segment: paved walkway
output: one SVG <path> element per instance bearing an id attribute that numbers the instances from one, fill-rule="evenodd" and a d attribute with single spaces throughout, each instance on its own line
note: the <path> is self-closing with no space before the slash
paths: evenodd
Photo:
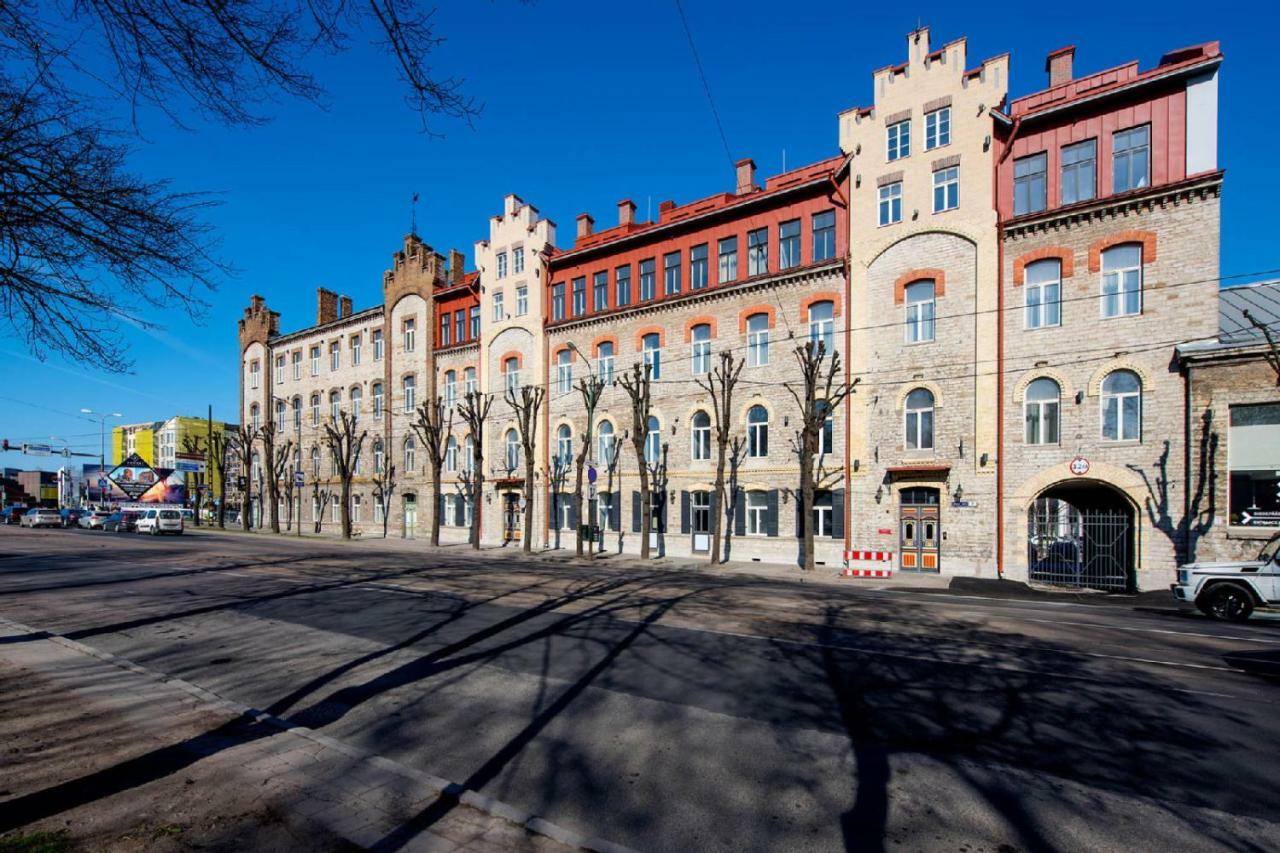
<path id="1" fill-rule="evenodd" d="M 0 743 L 5 743 L 4 773 L 0 783 L 0 831 L 11 839 L 38 832 L 58 833 L 74 847 L 95 850 L 348 850 L 357 849 L 487 853 L 504 851 L 624 850 L 606 842 L 585 839 L 509 806 L 302 727 L 296 727 L 178 679 L 168 678 L 113 655 L 0 618 Z"/>

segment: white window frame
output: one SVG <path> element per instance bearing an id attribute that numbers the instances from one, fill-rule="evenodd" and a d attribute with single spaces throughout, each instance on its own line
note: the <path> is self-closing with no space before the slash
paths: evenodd
<path id="1" fill-rule="evenodd" d="M 769 429 L 770 415 L 767 408 L 761 405 L 757 404 L 750 407 L 747 414 L 747 458 L 763 459 L 768 457 L 769 449 Z M 757 411 L 764 413 L 764 421 L 752 421 L 752 414 Z"/>
<path id="2" fill-rule="evenodd" d="M 925 113 L 925 150 L 931 150 L 948 145 L 950 141 L 951 131 L 951 107 L 947 106 Z"/>
<path id="3" fill-rule="evenodd" d="M 514 274 L 521 274 L 524 270 L 524 251 L 523 247 L 517 246 L 512 249 L 512 265 Z"/>
<path id="4" fill-rule="evenodd" d="M 409 375 L 402 378 L 402 392 L 404 399 L 404 412 L 412 414 L 415 410 L 416 386 L 416 375 Z"/>
<path id="5" fill-rule="evenodd" d="M 505 314 L 505 299 L 503 291 L 496 291 L 492 296 L 492 305 L 491 322 L 497 323 L 502 322 L 506 319 Z"/>
<path id="6" fill-rule="evenodd" d="M 314 377 L 320 375 L 321 365 L 321 346 L 315 345 L 310 348 L 311 371 L 310 375 Z"/>
<path id="7" fill-rule="evenodd" d="M 645 462 L 650 465 L 657 465 L 661 459 L 661 423 L 656 416 L 650 415 L 646 427 L 646 433 L 644 449 Z"/>
<path id="8" fill-rule="evenodd" d="M 1061 259 L 1049 258 L 1036 261 L 1027 265 L 1024 270 L 1024 328 L 1029 330 L 1061 326 Z M 1054 321 L 1050 323 L 1046 318 L 1049 307 L 1053 307 Z M 1053 299 L 1046 298 L 1047 293 L 1052 293 Z M 1053 273 L 1051 277 L 1047 274 L 1051 269 Z"/>
<path id="9" fill-rule="evenodd" d="M 516 317 L 525 316 L 528 312 L 528 287 L 524 285 L 519 285 L 516 290 Z"/>
<path id="10" fill-rule="evenodd" d="M 1049 377 L 1038 377 L 1026 386 L 1024 393 L 1024 443 L 1031 446 L 1049 446 L 1061 444 L 1061 386 L 1057 381 Z M 1051 399 L 1032 399 L 1033 388 L 1039 383 L 1052 383 L 1057 394 Z M 1053 440 L 1047 439 L 1047 427 L 1052 424 Z"/>
<path id="11" fill-rule="evenodd" d="M 1100 305 L 1100 317 L 1107 319 L 1142 315 L 1143 307 L 1143 255 L 1144 247 L 1139 243 L 1122 243 L 1106 248 L 1101 254 Z M 1135 249 L 1137 253 L 1137 263 L 1109 267 L 1108 259 L 1117 257 L 1121 251 L 1130 248 Z M 1131 274 L 1136 281 L 1136 288 L 1131 290 L 1125 286 Z M 1131 306 L 1126 297 L 1132 293 L 1136 304 Z M 1109 303 L 1114 304 L 1116 310 L 1109 311 Z"/>
<path id="12" fill-rule="evenodd" d="M 712 424 L 710 415 L 702 410 L 698 410 L 690 420 L 691 448 L 690 452 L 692 461 L 709 461 L 711 457 L 711 440 Z M 706 426 L 697 425 L 699 416 L 706 417 Z"/>
<path id="13" fill-rule="evenodd" d="M 416 341 L 416 323 L 415 318 L 405 318 L 402 323 L 403 348 L 406 353 L 414 352 Z"/>
<path id="14" fill-rule="evenodd" d="M 334 341 L 330 343 L 330 370 L 335 372 L 339 370 L 341 366 L 341 341 Z"/>
<path id="15" fill-rule="evenodd" d="M 886 126 L 886 158 L 889 163 L 910 156 L 911 141 L 910 137 L 911 123 L 909 118 Z"/>
<path id="16" fill-rule="evenodd" d="M 823 300 L 812 304 L 807 309 L 807 319 L 809 330 L 809 341 L 815 343 L 820 339 L 824 344 L 824 355 L 830 357 L 834 350 L 834 326 L 835 306 L 832 300 Z M 814 319 L 814 309 L 820 306 L 828 306 L 830 310 L 830 316 L 823 318 Z"/>
<path id="17" fill-rule="evenodd" d="M 380 361 L 383 356 L 383 335 L 381 330 L 376 330 L 372 332 L 373 356 L 373 361 Z"/>
<path id="18" fill-rule="evenodd" d="M 768 497 L 766 492 L 762 490 L 750 490 L 745 493 L 745 506 L 744 510 L 746 535 L 754 536 L 768 536 Z"/>
<path id="19" fill-rule="evenodd" d="M 879 227 L 900 223 L 902 214 L 902 181 L 896 181 L 878 187 L 878 223 Z"/>
<path id="20" fill-rule="evenodd" d="M 770 360 L 770 338 L 769 317 L 767 313 L 761 312 L 747 317 L 747 364 L 752 367 L 767 366 Z M 752 329 L 753 322 L 758 319 L 763 321 L 763 328 Z"/>
<path id="21" fill-rule="evenodd" d="M 614 371 L 615 359 L 614 346 L 612 342 L 605 342 L 598 345 L 597 352 L 598 375 L 601 382 L 607 385 L 612 383 L 614 378 Z M 608 347 L 608 353 L 605 355 L 605 347 Z"/>
<path id="22" fill-rule="evenodd" d="M 957 165 L 933 171 L 933 213 L 941 213 L 959 208 L 959 166 Z"/>
<path id="23" fill-rule="evenodd" d="M 658 380 L 661 376 L 661 337 L 656 333 L 649 333 L 642 338 L 642 360 L 644 365 L 650 367 L 650 380 Z M 655 345 L 650 346 L 651 340 Z"/>
<path id="24" fill-rule="evenodd" d="M 1144 388 L 1141 377 L 1135 372 L 1126 368 L 1121 368 L 1110 372 L 1103 378 L 1100 388 L 1099 425 L 1099 434 L 1102 441 L 1119 443 L 1128 442 L 1140 442 L 1142 438 L 1142 427 L 1144 402 L 1143 397 Z M 1108 380 L 1120 373 L 1129 373 L 1136 379 L 1138 386 L 1136 391 L 1111 392 L 1106 389 Z M 1124 401 L 1136 397 L 1137 403 L 1136 423 L 1133 436 L 1125 437 L 1125 428 L 1128 423 L 1124 415 Z M 1107 435 L 1106 424 L 1107 407 L 1113 403 L 1116 411 L 1116 432 L 1114 437 Z"/>
<path id="25" fill-rule="evenodd" d="M 561 394 L 570 394 L 573 388 L 572 352 L 566 348 L 557 353 L 556 362 L 556 376 L 557 392 Z"/>
<path id="26" fill-rule="evenodd" d="M 508 259 L 506 251 L 501 251 L 496 254 L 496 277 L 500 279 L 505 277 L 508 273 Z"/>
<path id="27" fill-rule="evenodd" d="M 909 451 L 922 451 L 933 450 L 936 444 L 936 412 L 937 402 L 936 397 L 928 388 L 914 388 L 904 400 L 904 448 Z M 909 398 L 918 390 L 922 390 L 929 394 L 929 405 L 913 407 Z M 924 445 L 924 426 L 926 414 L 929 422 L 929 443 Z"/>
<path id="28" fill-rule="evenodd" d="M 711 332 L 709 324 L 697 324 L 691 331 L 691 351 L 692 371 L 693 375 L 705 375 L 710 372 L 711 358 Z M 705 333 L 705 337 L 698 336 Z"/>
<path id="29" fill-rule="evenodd" d="M 936 340 L 936 282 L 929 279 L 920 279 L 907 285 L 904 291 L 905 331 L 905 342 L 909 344 L 929 343 Z M 925 291 L 921 285 L 928 285 L 928 298 L 922 298 L 917 295 Z"/>

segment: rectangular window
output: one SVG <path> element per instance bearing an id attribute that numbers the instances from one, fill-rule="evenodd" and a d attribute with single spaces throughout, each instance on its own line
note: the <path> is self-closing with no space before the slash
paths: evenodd
<path id="1" fill-rule="evenodd" d="M 301 377 L 301 371 L 302 355 L 301 351 L 297 351 L 292 354 L 292 371 L 294 380 L 299 380 Z"/>
<path id="2" fill-rule="evenodd" d="M 275 372 L 276 376 L 276 384 L 283 384 L 285 377 L 285 356 L 282 354 L 276 357 L 276 368 Z"/>
<path id="3" fill-rule="evenodd" d="M 673 252 L 664 255 L 664 292 L 667 296 L 680 293 L 682 288 L 681 279 L 681 252 Z"/>
<path id="4" fill-rule="evenodd" d="M 330 365 L 331 371 L 337 371 L 340 367 L 340 342 L 332 342 L 330 345 Z"/>
<path id="5" fill-rule="evenodd" d="M 812 259 L 815 263 L 835 257 L 835 210 L 828 210 L 813 215 L 811 220 L 812 236 Z"/>
<path id="6" fill-rule="evenodd" d="M 690 248 L 690 283 L 691 289 L 696 290 L 704 288 L 708 285 L 708 246 L 704 243 Z"/>
<path id="7" fill-rule="evenodd" d="M 900 222 L 902 213 L 902 182 L 895 182 L 879 187 L 878 191 L 879 205 L 879 225 L 883 226 Z"/>
<path id="8" fill-rule="evenodd" d="M 798 218 L 780 223 L 779 228 L 779 269 L 786 269 L 801 265 L 801 222 Z"/>
<path id="9" fill-rule="evenodd" d="M 1061 204 L 1065 205 L 1094 199 L 1096 192 L 1096 140 L 1092 139 L 1063 147 L 1061 153 Z"/>
<path id="10" fill-rule="evenodd" d="M 561 282 L 552 285 L 552 319 L 557 321 L 565 319 L 566 313 L 566 307 L 565 284 Z"/>
<path id="11" fill-rule="evenodd" d="M 887 160 L 892 161 L 909 156 L 910 152 L 910 119 L 887 126 Z"/>
<path id="12" fill-rule="evenodd" d="M 567 351 L 562 351 L 558 357 L 556 366 L 557 374 L 557 389 L 560 394 L 567 394 L 571 392 L 573 388 L 573 384 L 572 365 L 569 359 L 571 354 Z"/>
<path id="13" fill-rule="evenodd" d="M 659 335 L 654 332 L 645 336 L 642 343 L 643 357 L 643 363 L 650 368 L 650 376 L 654 381 L 661 378 L 661 356 Z"/>
<path id="14" fill-rule="evenodd" d="M 467 367 L 464 372 L 464 394 L 468 395 L 476 393 L 477 389 L 477 377 L 476 368 L 472 367 Z"/>
<path id="15" fill-rule="evenodd" d="M 754 276 L 768 273 L 768 227 L 754 230 L 748 233 L 748 276 Z"/>
<path id="16" fill-rule="evenodd" d="M 319 346 L 313 346 L 310 350 L 310 359 L 311 365 L 310 372 L 312 376 L 319 376 L 321 365 L 321 350 Z"/>
<path id="17" fill-rule="evenodd" d="M 737 236 L 722 238 L 718 241 L 719 274 L 718 283 L 724 283 L 734 281 L 737 277 L 738 272 L 737 255 Z"/>
<path id="18" fill-rule="evenodd" d="M 1014 215 L 1028 214 L 1043 211 L 1047 204 L 1047 153 L 1042 152 L 1014 160 Z"/>
<path id="19" fill-rule="evenodd" d="M 513 270 L 515 274 L 521 274 L 524 270 L 524 251 L 523 247 L 515 247 L 512 251 Z"/>
<path id="20" fill-rule="evenodd" d="M 1280 528 L 1280 404 L 1269 404 L 1231 406 L 1229 410 L 1228 461 L 1229 475 L 1229 521 L 1230 525 L 1265 528 Z"/>
<path id="21" fill-rule="evenodd" d="M 654 259 L 648 259 L 640 262 L 639 267 L 639 297 L 640 301 L 645 301 L 652 300 L 655 295 L 655 277 L 656 263 Z"/>
<path id="22" fill-rule="evenodd" d="M 499 252 L 496 256 L 496 278 L 502 278 L 507 275 L 508 267 L 508 258 L 506 252 Z"/>
<path id="23" fill-rule="evenodd" d="M 447 312 L 441 314 L 440 319 L 440 333 L 439 337 L 441 346 L 448 346 L 451 342 L 451 314 Z"/>
<path id="24" fill-rule="evenodd" d="M 1101 287 L 1102 305 L 1102 316 L 1106 318 L 1141 314 L 1142 266 L 1142 247 L 1138 244 L 1124 244 L 1105 250 L 1102 254 L 1102 267 L 1103 275 Z"/>
<path id="25" fill-rule="evenodd" d="M 1061 301 L 1060 260 L 1047 259 L 1028 264 L 1025 270 L 1025 324 L 1027 329 L 1034 329 L 1060 325 Z"/>
<path id="26" fill-rule="evenodd" d="M 519 285 L 516 291 L 516 317 L 525 316 L 528 312 L 528 288 L 524 285 Z"/>
<path id="27" fill-rule="evenodd" d="M 933 172 L 933 212 L 937 213 L 954 209 L 958 206 L 959 166 L 954 166 Z"/>
<path id="28" fill-rule="evenodd" d="M 403 322 L 403 348 L 406 353 L 410 353 L 414 351 L 416 340 L 416 323 L 414 319 L 405 319 Z"/>
<path id="29" fill-rule="evenodd" d="M 607 271 L 600 271 L 593 274 L 593 289 L 594 311 L 601 311 L 608 310 L 609 306 L 609 298 L 608 275 Z"/>
<path id="30" fill-rule="evenodd" d="M 620 308 L 629 306 L 631 302 L 631 269 L 629 265 L 618 267 L 615 271 L 616 306 Z"/>
<path id="31" fill-rule="evenodd" d="M 474 306 L 469 309 L 470 327 L 470 337 L 473 339 L 478 339 L 480 335 L 481 324 L 480 311 L 479 306 Z"/>
<path id="32" fill-rule="evenodd" d="M 462 343 L 466 338 L 466 311 L 459 309 L 454 314 L 454 339 L 455 343 Z"/>
<path id="33" fill-rule="evenodd" d="M 260 363 L 255 360 L 250 363 L 249 376 L 249 386 L 251 389 L 255 389 L 259 388 L 260 380 Z"/>
<path id="34" fill-rule="evenodd" d="M 582 276 L 572 280 L 572 308 L 573 316 L 580 316 L 586 313 L 586 277 Z"/>
<path id="35" fill-rule="evenodd" d="M 691 354 L 692 358 L 692 374 L 697 375 L 705 375 L 710 372 L 711 356 L 710 327 L 706 325 L 700 325 L 693 329 Z"/>
<path id="36" fill-rule="evenodd" d="M 1113 137 L 1113 192 L 1122 192 L 1149 186 L 1150 134 L 1150 125 L 1143 126 L 1116 132 Z"/>
<path id="37" fill-rule="evenodd" d="M 372 333 L 373 351 L 373 357 L 374 361 L 380 361 L 383 356 L 383 334 L 381 330 L 377 330 Z"/>
<path id="38" fill-rule="evenodd" d="M 413 375 L 404 377 L 403 382 L 404 411 L 408 413 L 414 412 L 415 408 L 416 381 Z"/>
<path id="39" fill-rule="evenodd" d="M 492 322 L 497 323 L 503 322 L 506 318 L 505 311 L 505 297 L 503 291 L 496 291 L 492 296 L 492 311 L 491 318 Z"/>
<path id="40" fill-rule="evenodd" d="M 906 312 L 906 343 L 928 342 L 935 340 L 935 282 L 926 280 L 909 284 L 905 290 Z"/>
<path id="41" fill-rule="evenodd" d="M 767 494 L 763 491 L 748 491 L 746 495 L 746 532 L 750 535 L 767 535 L 768 530 L 767 513 L 768 509 Z"/>
<path id="42" fill-rule="evenodd" d="M 945 107 L 928 113 L 925 117 L 926 125 L 926 133 L 925 148 L 929 150 L 950 144 L 950 137 L 951 111 L 950 107 Z"/>
<path id="43" fill-rule="evenodd" d="M 351 362 L 353 366 L 358 366 L 361 360 L 362 344 L 362 337 L 358 335 L 350 338 Z"/>
<path id="44" fill-rule="evenodd" d="M 766 366 L 769 362 L 769 319 L 767 314 L 756 314 L 748 318 L 747 328 L 748 332 L 748 366 Z"/>

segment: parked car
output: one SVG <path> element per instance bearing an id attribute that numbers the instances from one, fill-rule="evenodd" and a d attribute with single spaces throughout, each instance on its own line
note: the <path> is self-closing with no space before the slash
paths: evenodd
<path id="1" fill-rule="evenodd" d="M 134 529 L 137 534 L 145 533 L 153 535 L 168 534 L 183 534 L 184 524 L 181 510 L 160 508 L 162 509 L 148 509 L 137 519 Z"/>
<path id="2" fill-rule="evenodd" d="M 1263 546 L 1256 561 L 1199 562 L 1183 565 L 1177 569 L 1177 582 L 1171 585 L 1171 591 L 1178 602 L 1193 603 L 1200 611 L 1213 618 L 1227 621 L 1244 622 L 1257 607 L 1280 608 L 1280 535 L 1276 535 Z"/>
<path id="3" fill-rule="evenodd" d="M 102 529 L 106 531 L 120 533 L 134 531 L 140 513 L 132 511 L 118 511 L 113 513 L 103 522 Z"/>
<path id="4" fill-rule="evenodd" d="M 100 510 L 92 510 L 82 514 L 79 519 L 78 524 L 81 528 L 93 530 L 102 530 L 104 522 L 112 513 Z"/>
<path id="5" fill-rule="evenodd" d="M 62 518 L 58 510 L 47 508 L 33 508 L 28 510 L 22 515 L 20 525 L 24 527 L 34 528 L 45 527 L 62 527 Z"/>
<path id="6" fill-rule="evenodd" d="M 60 510 L 61 524 L 62 528 L 68 528 L 78 526 L 79 518 L 89 511 L 81 508 L 65 508 Z"/>
<path id="7" fill-rule="evenodd" d="M 22 518 L 28 509 L 25 505 L 16 505 L 7 507 L 3 511 L 3 523 L 8 524 L 21 524 Z"/>

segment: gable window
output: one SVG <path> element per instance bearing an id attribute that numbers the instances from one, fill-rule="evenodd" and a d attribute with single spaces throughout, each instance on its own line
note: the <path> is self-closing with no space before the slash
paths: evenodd
<path id="1" fill-rule="evenodd" d="M 1116 132 L 1113 136 L 1113 192 L 1122 192 L 1149 186 L 1150 134 L 1150 125 L 1143 126 Z"/>
<path id="2" fill-rule="evenodd" d="M 631 302 L 631 267 L 629 265 L 616 268 L 615 273 L 615 286 L 616 304 L 618 308 L 627 307 Z"/>
<path id="3" fill-rule="evenodd" d="M 694 246 L 690 250 L 690 283 L 691 289 L 696 290 L 704 288 L 708 285 L 708 247 L 706 243 Z"/>
<path id="4" fill-rule="evenodd" d="M 552 320 L 563 320 L 566 315 L 566 305 L 565 284 L 561 282 L 552 285 Z"/>
<path id="5" fill-rule="evenodd" d="M 768 227 L 754 230 L 748 233 L 748 275 L 753 276 L 768 273 Z"/>
<path id="6" fill-rule="evenodd" d="M 451 317 L 450 313 L 446 312 L 441 314 L 440 319 L 440 328 L 439 337 L 441 346 L 448 346 L 451 341 Z"/>
<path id="7" fill-rule="evenodd" d="M 376 419 L 381 419 L 383 414 L 384 400 L 383 385 L 379 382 L 373 384 L 372 389 L 373 417 Z"/>
<path id="8" fill-rule="evenodd" d="M 1137 243 L 1114 246 L 1102 252 L 1102 280 L 1101 284 L 1102 316 L 1108 318 L 1141 314 L 1142 266 L 1142 247 Z"/>
<path id="9" fill-rule="evenodd" d="M 613 383 L 614 373 L 614 344 L 611 342 L 603 342 L 598 345 L 597 350 L 598 373 L 600 381 L 607 385 Z"/>
<path id="10" fill-rule="evenodd" d="M 737 277 L 738 272 L 737 253 L 738 240 L 736 236 L 721 238 L 718 242 L 718 282 L 723 283 L 734 281 Z"/>
<path id="11" fill-rule="evenodd" d="M 910 152 L 910 123 L 909 119 L 892 124 L 887 127 L 887 160 L 892 161 L 909 156 Z"/>
<path id="12" fill-rule="evenodd" d="M 693 327 L 691 336 L 692 344 L 691 352 L 692 356 L 692 374 L 697 375 L 709 374 L 711 361 L 711 329 L 709 324 L 700 324 Z"/>
<path id="13" fill-rule="evenodd" d="M 951 107 L 944 107 L 930 112 L 925 115 L 926 132 L 925 147 L 928 150 L 948 145 L 950 141 L 951 119 Z"/>
<path id="14" fill-rule="evenodd" d="M 1014 160 L 1014 216 L 1044 211 L 1047 204 L 1047 153 L 1042 152 Z"/>
<path id="15" fill-rule="evenodd" d="M 1024 278 L 1025 300 L 1025 324 L 1027 329 L 1034 329 L 1059 325 L 1061 321 L 1061 262 L 1056 259 L 1045 259 L 1026 265 Z"/>
<path id="16" fill-rule="evenodd" d="M 747 321 L 748 355 L 748 366 L 766 366 L 769 362 L 769 345 L 770 339 L 768 314 L 760 313 L 749 316 Z"/>
<path id="17" fill-rule="evenodd" d="M 909 393 L 906 400 L 905 415 L 905 445 L 908 450 L 919 450 L 932 449 L 934 445 L 934 396 L 928 389 L 918 388 Z"/>
<path id="18" fill-rule="evenodd" d="M 516 317 L 525 316 L 528 312 L 528 287 L 525 285 L 519 285 L 516 290 Z"/>
<path id="19" fill-rule="evenodd" d="M 657 417 L 651 415 L 647 420 L 646 429 L 645 452 L 645 462 L 650 465 L 657 465 L 661 458 L 661 427 Z"/>
<path id="20" fill-rule="evenodd" d="M 655 295 L 655 277 L 656 261 L 653 259 L 646 259 L 639 262 L 639 299 L 642 301 L 652 300 Z"/>
<path id="21" fill-rule="evenodd" d="M 609 309 L 609 298 L 608 275 L 607 271 L 600 271 L 593 274 L 593 306 L 595 311 L 602 311 Z"/>
<path id="22" fill-rule="evenodd" d="M 699 411 L 694 414 L 691 424 L 691 458 L 695 461 L 708 461 L 711 457 L 711 417 L 704 411 Z"/>
<path id="23" fill-rule="evenodd" d="M 664 255 L 664 294 L 669 295 L 681 293 L 681 252 L 673 252 Z"/>
<path id="24" fill-rule="evenodd" d="M 337 371 L 340 367 L 340 343 L 336 341 L 330 344 L 330 367 L 331 371 Z"/>
<path id="25" fill-rule="evenodd" d="M 780 223 L 779 228 L 779 269 L 786 269 L 801 265 L 801 223 L 798 218 Z"/>
<path id="26" fill-rule="evenodd" d="M 878 187 L 879 215 L 879 225 L 883 226 L 900 222 L 902 215 L 902 185 L 901 180 Z"/>
<path id="27" fill-rule="evenodd" d="M 410 375 L 403 378 L 404 411 L 408 413 L 414 412 L 415 408 L 415 401 L 416 381 L 415 376 Z"/>
<path id="28" fill-rule="evenodd" d="M 559 351 L 556 356 L 557 391 L 561 394 L 569 394 L 572 390 L 573 386 L 572 363 L 572 352 L 566 348 Z"/>
<path id="29" fill-rule="evenodd" d="M 643 364 L 650 368 L 650 378 L 654 380 L 660 379 L 661 373 L 661 361 L 660 336 L 656 333 L 645 334 L 642 340 L 642 350 Z"/>
<path id="30" fill-rule="evenodd" d="M 524 272 L 524 251 L 523 247 L 516 247 L 512 249 L 512 261 L 513 271 L 516 275 Z"/>
<path id="31" fill-rule="evenodd" d="M 1102 439 L 1113 441 L 1128 441 L 1139 440 L 1141 433 L 1141 381 L 1136 374 L 1128 370 L 1118 370 L 1108 374 L 1103 381 L 1101 391 Z"/>
<path id="32" fill-rule="evenodd" d="M 580 316 L 586 313 L 586 276 L 581 276 L 572 280 L 572 308 L 573 316 Z"/>
<path id="33" fill-rule="evenodd" d="M 959 166 L 954 166 L 934 171 L 933 176 L 933 212 L 937 213 L 954 209 L 958 206 Z"/>
<path id="34" fill-rule="evenodd" d="M 496 256 L 496 278 L 504 278 L 508 272 L 508 257 L 506 251 L 498 252 Z"/>
<path id="35" fill-rule="evenodd" d="M 496 291 L 492 296 L 492 322 L 497 323 L 501 322 L 505 320 L 505 300 L 503 291 Z"/>
<path id="36" fill-rule="evenodd" d="M 930 280 L 921 280 L 908 285 L 905 289 L 906 323 L 906 343 L 928 342 L 935 340 L 935 283 Z"/>
<path id="37" fill-rule="evenodd" d="M 755 405 L 748 410 L 747 425 L 748 458 L 765 458 L 768 454 L 768 412 L 763 406 Z"/>
<path id="38" fill-rule="evenodd" d="M 1060 386 L 1052 379 L 1043 377 L 1032 381 L 1026 389 L 1024 405 L 1025 429 L 1025 442 L 1030 445 L 1058 444 L 1059 438 Z"/>
<path id="39" fill-rule="evenodd" d="M 808 310 L 809 338 L 815 347 L 821 345 L 823 354 L 830 355 L 834 350 L 834 303 L 830 301 L 823 301 L 812 304 Z"/>
<path id="40" fill-rule="evenodd" d="M 1061 203 L 1065 205 L 1093 199 L 1096 193 L 1096 140 L 1092 139 L 1063 147 L 1061 153 Z"/>
<path id="41" fill-rule="evenodd" d="M 373 355 L 374 362 L 382 359 L 383 355 L 383 332 L 379 330 L 372 331 Z"/>
<path id="42" fill-rule="evenodd" d="M 416 321 L 412 318 L 408 318 L 403 321 L 402 329 L 403 335 L 403 348 L 406 353 L 413 352 L 415 348 L 416 338 Z"/>
<path id="43" fill-rule="evenodd" d="M 811 219 L 812 239 L 812 262 L 817 262 L 830 259 L 835 256 L 835 213 L 833 209 L 814 214 Z"/>

